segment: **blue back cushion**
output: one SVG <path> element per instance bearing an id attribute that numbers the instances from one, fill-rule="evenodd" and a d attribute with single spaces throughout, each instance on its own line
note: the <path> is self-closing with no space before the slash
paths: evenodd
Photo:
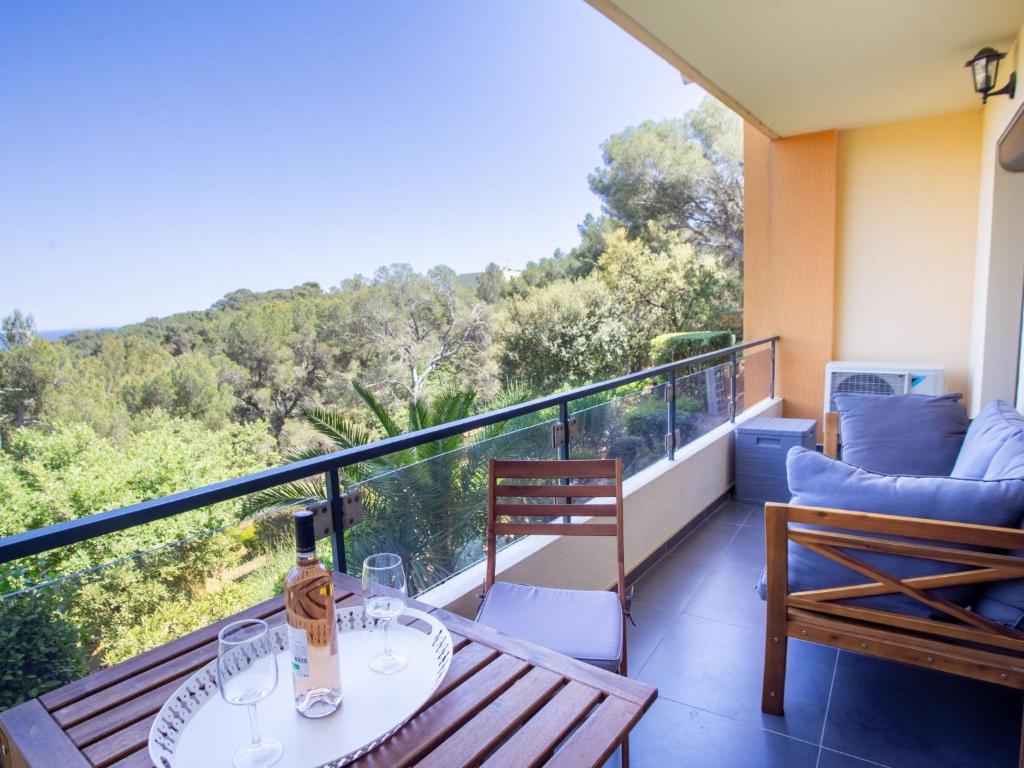
<path id="1" fill-rule="evenodd" d="M 800 447 L 793 447 L 787 455 L 787 473 L 794 504 L 950 521 L 1015 527 L 1024 513 L 1024 479 L 996 481 L 977 481 L 936 477 L 892 476 L 869 472 Z M 790 591 L 817 589 L 866 582 L 867 578 L 790 541 L 788 553 Z M 959 565 L 848 549 L 847 553 L 900 578 L 931 575 L 961 570 Z M 852 600 L 851 604 L 921 616 L 931 616 L 934 612 L 926 606 L 903 595 L 886 595 Z M 969 605 L 979 596 L 980 587 L 969 585 L 934 590 L 930 593 L 963 605 Z"/>
<path id="2" fill-rule="evenodd" d="M 968 427 L 965 409 L 959 401 L 963 395 L 953 394 L 938 396 L 900 395 L 836 394 L 835 401 L 841 420 L 842 457 L 844 462 L 871 471 L 889 474 L 932 476 L 948 476 L 953 469 Z"/>
<path id="3" fill-rule="evenodd" d="M 984 407 L 971 424 L 951 474 L 957 478 L 992 479 L 1008 476 L 1017 476 L 1024 456 L 1024 418 L 1014 407 L 1003 401 L 993 400 Z M 993 463 L 999 454 L 999 461 Z"/>

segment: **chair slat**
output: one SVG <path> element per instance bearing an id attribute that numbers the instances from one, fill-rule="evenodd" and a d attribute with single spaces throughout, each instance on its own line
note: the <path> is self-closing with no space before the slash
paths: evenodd
<path id="1" fill-rule="evenodd" d="M 615 460 L 573 460 L 541 461 L 525 460 L 523 461 L 494 461 L 494 478 L 529 479 L 590 479 L 601 478 L 615 480 Z"/>
<path id="2" fill-rule="evenodd" d="M 576 485 L 559 485 L 555 484 L 537 485 L 506 485 L 498 484 L 495 488 L 496 497 L 540 497 L 563 498 L 616 498 L 616 488 L 614 484 L 600 483 L 602 484 Z"/>
<path id="3" fill-rule="evenodd" d="M 495 504 L 494 511 L 495 516 L 558 516 L 571 515 L 576 516 L 615 517 L 617 512 L 616 504 L 579 504 L 575 505 L 559 504 Z"/>
<path id="4" fill-rule="evenodd" d="M 497 536 L 540 535 L 595 536 L 616 536 L 616 526 L 597 523 L 562 524 L 552 523 L 495 523 L 494 530 Z"/>

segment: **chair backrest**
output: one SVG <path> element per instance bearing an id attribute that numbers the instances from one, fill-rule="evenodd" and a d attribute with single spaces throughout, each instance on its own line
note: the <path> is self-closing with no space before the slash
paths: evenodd
<path id="1" fill-rule="evenodd" d="M 490 460 L 487 528 L 485 593 L 493 585 L 495 578 L 497 537 L 525 535 L 616 536 L 617 578 L 618 594 L 624 608 L 626 604 L 623 533 L 622 459 L 609 460 L 550 460 L 512 461 Z M 608 518 L 611 522 L 516 522 L 503 519 L 511 517 L 531 517 L 560 518 L 565 516 Z M 572 504 L 583 499 L 611 499 L 607 502 Z"/>

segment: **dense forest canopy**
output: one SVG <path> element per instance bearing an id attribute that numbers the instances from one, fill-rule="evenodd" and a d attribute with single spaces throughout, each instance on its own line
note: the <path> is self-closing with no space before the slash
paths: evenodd
<path id="1" fill-rule="evenodd" d="M 647 122 L 613 135 L 602 145 L 602 162 L 588 178 L 602 211 L 583 217 L 576 246 L 530 262 L 519 274 L 492 263 L 467 282 L 443 264 L 423 274 L 399 263 L 325 287 L 312 282 L 274 291 L 235 290 L 209 307 L 109 330 L 75 332 L 52 343 L 38 336 L 31 315 L 15 310 L 0 326 L 0 536 L 186 489 L 306 456 L 649 366 L 652 338 L 671 332 L 724 330 L 739 334 L 743 248 L 741 124 L 737 118 L 709 97 L 684 118 Z M 56 601 L 52 613 L 24 613 L 24 623 L 70 617 L 80 634 L 53 632 L 89 658 L 66 657 L 68 670 L 117 660 L 192 626 L 200 626 L 237 603 L 280 588 L 276 578 L 249 581 L 252 592 L 239 593 L 240 577 L 289 558 L 256 535 L 229 528 L 247 515 L 320 492 L 315 482 L 265 497 L 190 514 L 0 571 L 0 594 L 126 557 L 103 584 L 82 585 L 79 591 L 104 612 L 105 625 L 82 603 Z M 398 542 L 384 509 L 366 541 L 406 547 L 422 584 L 450 572 L 477 550 L 475 518 L 445 519 L 443 536 L 430 526 L 401 523 L 410 535 Z M 473 506 L 480 472 L 462 461 L 415 476 L 416 463 L 458 448 L 475 449 L 477 436 L 390 458 L 376 469 L 401 475 L 427 499 L 440 482 L 448 495 L 423 506 L 422 516 Z M 349 481 L 366 481 L 375 468 L 363 466 Z M 181 544 L 198 531 L 225 531 Z M 41 683 L 29 681 L 9 702 Z M 157 554 L 175 541 L 174 557 Z M 0 601 L 0 614 L 18 603 Z M 185 600 L 190 611 L 174 611 Z"/>

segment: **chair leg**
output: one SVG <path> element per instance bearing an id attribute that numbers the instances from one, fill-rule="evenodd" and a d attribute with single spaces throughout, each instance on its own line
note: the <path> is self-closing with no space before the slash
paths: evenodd
<path id="1" fill-rule="evenodd" d="M 782 715 L 784 707 L 784 696 L 786 669 L 787 645 L 787 635 L 783 632 L 773 632 L 770 626 L 766 633 L 766 641 L 762 698 L 762 711 L 769 714 Z"/>
<path id="2" fill-rule="evenodd" d="M 621 768 L 629 768 L 629 737 L 628 734 L 623 737 L 620 748 L 621 760 Z"/>

